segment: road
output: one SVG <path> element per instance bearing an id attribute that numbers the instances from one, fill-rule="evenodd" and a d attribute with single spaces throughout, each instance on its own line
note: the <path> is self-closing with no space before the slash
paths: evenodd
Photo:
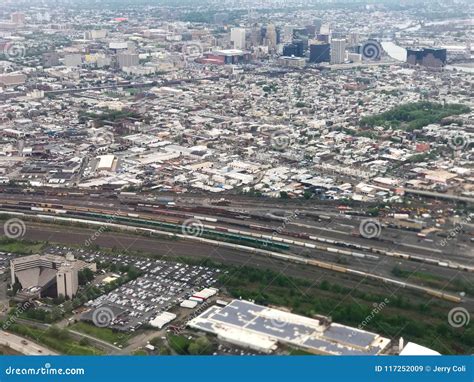
<path id="1" fill-rule="evenodd" d="M 66 327 L 66 321 L 68 320 L 64 320 L 56 326 L 66 328 L 69 332 L 72 338 L 78 341 L 84 338 L 88 339 L 95 347 L 109 354 L 117 354 L 122 350 L 114 345 L 102 340 L 80 332 L 71 329 Z M 48 329 L 53 325 L 34 321 L 18 318 L 17 317 L 17 322 L 22 324 L 31 326 L 36 328 L 46 330 Z M 6 334 L 11 335 L 10 332 Z M 26 341 L 30 342 L 29 340 Z"/>
<path id="2" fill-rule="evenodd" d="M 13 349 L 25 355 L 58 355 L 58 354 L 43 346 L 35 343 L 29 339 L 25 339 L 17 335 L 3 331 L 0 331 L 0 343 Z"/>

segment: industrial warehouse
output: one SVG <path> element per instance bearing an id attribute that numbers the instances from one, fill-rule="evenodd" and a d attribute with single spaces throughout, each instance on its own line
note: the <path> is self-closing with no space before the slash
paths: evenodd
<path id="1" fill-rule="evenodd" d="M 283 344 L 303 349 L 309 352 L 317 354 L 340 355 L 379 355 L 388 350 L 391 340 L 377 334 L 331 322 L 329 318 L 321 316 L 315 319 L 297 315 L 284 311 L 255 304 L 251 302 L 239 300 L 234 300 L 224 307 L 213 306 L 188 323 L 190 327 L 217 335 L 220 340 L 268 354 L 274 352 L 279 344 Z"/>

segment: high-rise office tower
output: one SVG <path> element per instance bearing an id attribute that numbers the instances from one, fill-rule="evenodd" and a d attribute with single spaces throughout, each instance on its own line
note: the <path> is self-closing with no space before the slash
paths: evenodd
<path id="1" fill-rule="evenodd" d="M 324 23 L 326 24 L 322 24 L 320 28 L 320 34 L 325 34 L 329 35 L 331 32 L 331 27 L 329 23 Z"/>
<path id="2" fill-rule="evenodd" d="M 344 62 L 345 60 L 345 51 L 346 43 L 345 39 L 333 39 L 331 40 L 330 49 L 330 63 L 333 64 L 340 64 Z"/>
<path id="3" fill-rule="evenodd" d="M 269 49 L 274 50 L 276 47 L 278 39 L 277 36 L 277 32 L 274 24 L 268 24 L 266 30 L 266 42 Z"/>
<path id="4" fill-rule="evenodd" d="M 357 32 L 350 32 L 349 37 L 349 44 L 350 46 L 354 46 L 358 44 L 360 39 L 359 37 L 359 33 Z"/>
<path id="5" fill-rule="evenodd" d="M 310 56 L 309 61 L 313 63 L 329 62 L 330 60 L 330 44 L 326 43 L 322 43 L 320 42 L 318 43 L 311 43 L 310 46 Z"/>
<path id="6" fill-rule="evenodd" d="M 327 34 L 318 34 L 317 36 L 317 40 L 324 43 L 329 43 L 329 35 Z"/>
<path id="7" fill-rule="evenodd" d="M 316 30 L 315 32 L 318 33 L 320 33 L 320 31 L 322 24 L 322 20 L 318 18 L 313 20 L 313 25 L 315 26 Z"/>
<path id="8" fill-rule="evenodd" d="M 232 28 L 231 30 L 231 34 L 230 39 L 233 44 L 234 49 L 238 49 L 243 50 L 246 48 L 246 30 L 243 28 Z"/>
<path id="9" fill-rule="evenodd" d="M 304 57 L 304 46 L 303 41 L 299 40 L 295 40 L 290 44 L 286 44 L 283 48 L 283 56 L 292 57 L 290 56 L 300 57 Z"/>
<path id="10" fill-rule="evenodd" d="M 250 33 L 250 42 L 252 46 L 258 46 L 262 44 L 262 28 L 257 25 L 253 26 Z"/>

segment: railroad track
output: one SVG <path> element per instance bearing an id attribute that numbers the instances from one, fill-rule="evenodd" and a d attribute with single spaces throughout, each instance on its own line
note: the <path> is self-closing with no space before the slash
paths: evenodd
<path id="1" fill-rule="evenodd" d="M 260 255 L 288 262 L 315 267 L 349 275 L 364 279 L 369 279 L 388 284 L 394 285 L 400 288 L 408 289 L 424 293 L 436 298 L 457 303 L 461 302 L 462 298 L 456 295 L 440 291 L 435 289 L 401 281 L 391 278 L 385 277 L 368 272 L 361 271 L 327 262 L 307 258 L 291 254 L 277 252 L 245 245 L 237 244 L 180 233 L 151 228 L 135 226 L 107 221 L 94 220 L 90 218 L 78 217 L 69 217 L 54 215 L 39 214 L 38 211 L 20 212 L 4 210 L 0 210 L 0 214 L 12 215 L 17 217 L 32 218 L 51 223 L 60 222 L 64 222 L 80 224 L 85 224 L 93 226 L 103 226 L 115 229 L 134 232 L 135 233 L 145 233 L 151 235 L 158 235 L 176 239 L 188 240 L 211 245 L 217 247 L 223 247 Z"/>

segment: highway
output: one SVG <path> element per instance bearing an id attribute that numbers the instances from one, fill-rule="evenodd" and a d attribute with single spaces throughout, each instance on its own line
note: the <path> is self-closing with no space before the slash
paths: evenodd
<path id="1" fill-rule="evenodd" d="M 0 331 L 0 343 L 13 349 L 25 355 L 56 355 L 58 354 L 41 345 L 35 343 L 28 339 L 25 339 L 19 336 L 12 333 L 8 333 L 4 331 Z"/>
<path id="2" fill-rule="evenodd" d="M 88 339 L 95 347 L 109 354 L 117 354 L 122 350 L 114 345 L 100 339 L 71 329 L 67 327 L 68 323 L 68 320 L 64 320 L 59 323 L 55 326 L 68 329 L 68 330 L 72 338 L 74 338 L 77 342 L 84 338 Z M 18 323 L 44 330 L 48 329 L 53 325 L 21 318 L 17 318 L 16 320 Z M 14 334 L 6 333 L 7 337 L 8 338 Z M 33 349 L 34 348 L 40 345 L 33 345 Z M 30 339 L 26 339 L 27 342 L 30 343 Z M 43 347 L 43 349 L 40 348 L 41 351 L 46 348 Z M 57 354 L 52 352 L 51 354 Z M 25 341 L 25 339 L 21 340 Z"/>

